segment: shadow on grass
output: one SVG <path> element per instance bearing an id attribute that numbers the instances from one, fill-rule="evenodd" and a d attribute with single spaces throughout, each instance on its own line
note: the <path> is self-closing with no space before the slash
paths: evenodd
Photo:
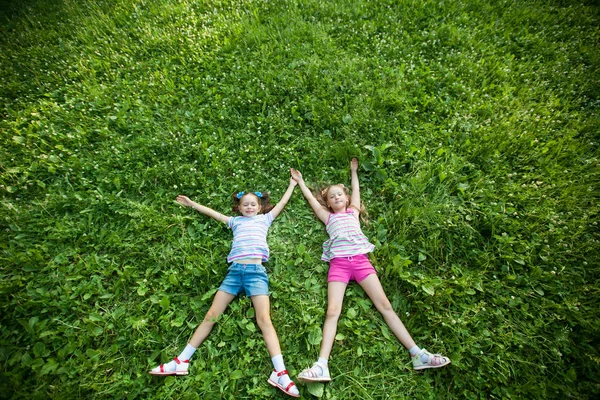
<path id="1" fill-rule="evenodd" d="M 0 30 L 5 31 L 12 30 L 16 24 L 16 22 L 32 14 L 39 15 L 45 15 L 52 20 L 63 8 L 64 4 L 61 2 L 51 2 L 40 0 L 0 0 Z"/>

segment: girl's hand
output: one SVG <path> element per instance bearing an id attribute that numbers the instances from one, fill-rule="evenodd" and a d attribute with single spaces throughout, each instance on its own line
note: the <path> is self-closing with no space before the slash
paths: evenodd
<path id="1" fill-rule="evenodd" d="M 298 183 L 299 183 L 303 182 L 303 178 L 301 172 L 293 168 L 291 168 L 290 171 L 292 179 Z"/>
<path id="2" fill-rule="evenodd" d="M 357 158 L 352 158 L 350 165 L 350 168 L 351 172 L 357 172 L 358 166 L 358 162 Z"/>
<path id="3" fill-rule="evenodd" d="M 182 205 L 187 207 L 191 207 L 193 205 L 193 201 L 192 201 L 187 197 L 183 195 L 180 195 L 176 197 L 176 202 Z"/>

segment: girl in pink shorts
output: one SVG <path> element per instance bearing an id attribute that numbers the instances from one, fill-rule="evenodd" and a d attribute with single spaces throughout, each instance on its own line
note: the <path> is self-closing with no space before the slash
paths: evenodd
<path id="1" fill-rule="evenodd" d="M 366 254 L 359 254 L 359 255 L 347 257 L 340 257 L 331 259 L 329 263 L 330 265 L 328 275 L 328 282 L 342 282 L 347 284 L 351 281 L 361 282 L 371 274 L 376 274 L 376 271 L 370 262 Z"/>
<path id="2" fill-rule="evenodd" d="M 417 370 L 443 367 L 450 363 L 450 359 L 439 354 L 433 354 L 417 346 L 402 322 L 393 309 L 384 292 L 375 270 L 366 255 L 374 250 L 374 246 L 362 232 L 359 219 L 361 208 L 358 174 L 358 160 L 353 158 L 350 165 L 351 173 L 351 196 L 344 185 L 333 185 L 320 192 L 316 198 L 305 184 L 302 175 L 299 171 L 292 169 L 292 177 L 298 184 L 317 217 L 325 224 L 329 239 L 323 245 L 323 253 L 321 259 L 329 263 L 328 284 L 328 304 L 319 357 L 318 361 L 300 373 L 297 379 L 301 382 L 327 382 L 331 380 L 328 365 L 328 361 L 336 333 L 338 320 L 340 315 L 345 291 L 349 282 L 354 280 L 364 289 L 396 337 L 409 352 L 412 358 L 413 368 Z"/>

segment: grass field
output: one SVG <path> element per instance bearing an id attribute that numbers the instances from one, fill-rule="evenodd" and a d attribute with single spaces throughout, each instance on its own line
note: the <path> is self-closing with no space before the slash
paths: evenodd
<path id="1" fill-rule="evenodd" d="M 190 377 L 152 378 L 146 371 L 178 354 L 201 319 L 226 272 L 231 233 L 224 226 L 173 202 L 180 193 L 223 213 L 230 213 L 230 193 L 242 190 L 269 191 L 277 201 L 286 189 L 290 167 L 300 169 L 310 184 L 349 182 L 348 160 L 359 156 L 362 196 L 370 216 L 364 232 L 377 247 L 372 259 L 389 298 L 419 345 L 451 357 L 452 365 L 442 370 L 414 373 L 408 356 L 358 285 L 349 286 L 330 363 L 333 382 L 300 387 L 303 397 L 331 399 L 419 399 L 594 398 L 600 394 L 600 259 L 599 255 L 600 7 L 592 1 L 243 0 L 170 0 L 58 1 L 8 0 L 0 8 L 0 399 L 122 398 L 237 399 L 284 397 L 265 382 L 272 367 L 248 298 L 236 299 L 193 358 Z M 272 316 L 292 379 L 317 358 L 326 304 L 326 264 L 318 260 L 326 232 L 297 189 L 283 214 L 275 222 L 269 233 Z"/>

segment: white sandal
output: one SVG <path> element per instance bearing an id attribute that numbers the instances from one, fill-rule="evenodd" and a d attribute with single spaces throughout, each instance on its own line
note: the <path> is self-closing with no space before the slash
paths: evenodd
<path id="1" fill-rule="evenodd" d="M 174 359 L 175 365 L 171 364 L 173 361 L 169 363 L 160 365 L 149 372 L 151 375 L 168 376 L 176 375 L 179 376 L 188 375 L 189 360 L 179 360 L 176 356 Z"/>
<path id="2" fill-rule="evenodd" d="M 298 376 L 298 382 L 327 382 L 331 381 L 331 379 L 329 371 L 328 366 L 324 364 L 317 361 L 313 365 L 313 366 L 302 371 Z"/>
<path id="3" fill-rule="evenodd" d="M 293 397 L 300 397 L 299 392 L 294 382 L 288 376 L 289 382 L 285 387 L 279 383 L 283 376 L 287 376 L 288 374 L 287 370 L 283 370 L 278 372 L 274 369 L 268 380 L 269 384 L 281 390 L 285 393 Z"/>
<path id="4" fill-rule="evenodd" d="M 440 354 L 433 354 L 424 349 L 422 349 L 416 356 L 412 357 L 413 368 L 416 370 L 421 370 L 431 368 L 440 368 L 445 366 L 451 363 L 450 359 Z M 424 362 L 420 360 L 422 355 L 428 355 L 428 360 Z"/>

